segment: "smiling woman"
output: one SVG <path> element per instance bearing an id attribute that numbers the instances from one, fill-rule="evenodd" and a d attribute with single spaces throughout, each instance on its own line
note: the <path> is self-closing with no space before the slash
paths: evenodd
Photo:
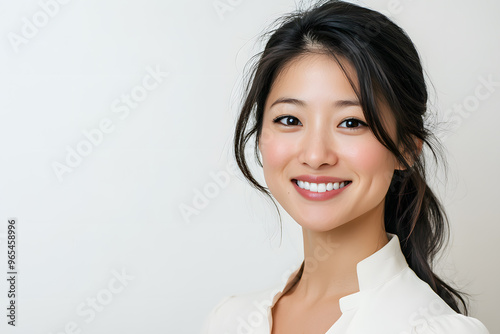
<path id="1" fill-rule="evenodd" d="M 425 126 L 427 92 L 420 59 L 414 45 L 402 29 L 380 13 L 343 1 L 323 1 L 309 10 L 288 15 L 270 37 L 253 73 L 235 131 L 234 152 L 239 167 L 252 186 L 277 201 L 303 229 L 304 260 L 285 283 L 272 290 L 224 298 L 212 311 L 206 322 L 205 333 L 339 334 L 346 333 L 394 334 L 411 333 L 430 334 L 489 333 L 480 321 L 469 316 L 463 294 L 444 282 L 430 269 L 433 259 L 444 243 L 448 226 L 444 209 L 427 184 L 423 149 L 425 143 L 437 161 L 439 146 L 432 141 L 437 139 Z M 246 164 L 245 146 L 255 134 L 255 156 L 263 169 L 267 189 L 256 181 Z M 250 120 L 254 124 L 247 130 Z"/>

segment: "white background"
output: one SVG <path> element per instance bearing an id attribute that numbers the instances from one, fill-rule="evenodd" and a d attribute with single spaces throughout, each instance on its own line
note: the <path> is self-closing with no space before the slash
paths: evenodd
<path id="1" fill-rule="evenodd" d="M 257 37 L 276 17 L 296 8 L 294 1 L 221 1 L 232 9 L 218 14 L 213 1 L 107 0 L 73 0 L 61 5 L 45 23 L 40 2 L 32 1 L 2 1 L 0 5 L 0 269 L 6 276 L 6 246 L 7 218 L 18 218 L 18 265 L 17 328 L 6 325 L 7 281 L 0 279 L 1 333 L 146 333 L 197 333 L 210 309 L 225 296 L 269 287 L 278 282 L 286 271 L 302 261 L 302 241 L 298 225 L 282 210 L 284 219 L 283 244 L 279 247 L 279 229 L 274 207 L 245 182 L 242 176 L 229 173 L 234 122 L 240 104 L 241 84 L 245 63 L 261 48 Z M 499 129 L 500 76 L 499 3 L 493 0 L 469 1 L 365 0 L 362 4 L 387 13 L 410 34 L 419 51 L 430 80 L 431 106 L 443 121 L 455 121 L 444 141 L 450 169 L 447 183 L 441 174 L 431 181 L 449 213 L 452 230 L 450 247 L 436 269 L 471 295 L 472 315 L 480 319 L 492 333 L 500 332 L 497 311 L 499 271 L 498 264 L 500 221 L 498 206 L 500 182 Z M 59 180 L 53 168 L 54 163 L 66 164 L 68 152 L 79 148 L 87 153 Z M 186 218 L 180 208 L 189 206 L 206 190 L 217 191 L 197 213 Z M 149 68 L 168 73 L 150 92 L 140 88 Z M 113 129 L 90 145 L 83 131 L 93 132 L 105 118 Z M 146 92 L 146 96 L 125 116 L 121 96 Z M 15 48 L 12 35 L 21 36 L 27 22 L 24 18 L 41 26 Z M 496 82 L 487 98 L 475 95 L 482 78 Z M 89 301 L 97 297 L 104 303 L 91 320 Z M 230 175 L 229 184 L 213 187 L 215 173 Z M 113 270 L 130 276 L 123 286 L 114 281 Z M 461 117 L 454 113 L 454 105 L 464 105 Z"/>

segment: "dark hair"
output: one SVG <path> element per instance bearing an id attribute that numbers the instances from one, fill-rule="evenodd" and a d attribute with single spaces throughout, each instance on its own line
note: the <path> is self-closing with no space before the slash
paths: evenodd
<path id="1" fill-rule="evenodd" d="M 426 180 L 426 162 L 415 138 L 430 148 L 436 164 L 441 150 L 439 139 L 425 126 L 428 95 L 419 55 L 411 40 L 403 30 L 381 13 L 342 1 L 321 1 L 308 10 L 297 10 L 278 19 L 279 27 L 266 33 L 271 35 L 263 51 L 253 57 L 260 58 L 253 67 L 250 78 L 245 88 L 245 94 L 234 134 L 234 154 L 238 165 L 244 176 L 252 186 L 270 198 L 279 214 L 279 210 L 266 187 L 261 186 L 252 175 L 245 158 L 245 147 L 252 135 L 256 134 L 254 153 L 259 165 L 263 167 L 258 154 L 258 143 L 261 132 L 265 102 L 275 78 L 290 61 L 303 54 L 320 52 L 330 54 L 343 70 L 360 101 L 367 124 L 376 137 L 398 160 L 407 169 L 395 170 L 385 200 L 385 230 L 398 236 L 402 251 L 411 269 L 437 293 L 451 308 L 460 314 L 459 303 L 463 306 L 463 314 L 468 315 L 468 308 L 462 295 L 467 295 L 448 285 L 432 271 L 433 260 L 447 241 L 448 219 L 441 203 L 428 186 Z M 381 100 L 388 105 L 396 120 L 396 143 L 394 143 L 382 125 L 377 102 Z M 359 83 L 359 90 L 342 65 L 341 58 L 346 59 L 356 71 Z M 251 128 L 245 133 L 249 120 L 253 120 Z"/>

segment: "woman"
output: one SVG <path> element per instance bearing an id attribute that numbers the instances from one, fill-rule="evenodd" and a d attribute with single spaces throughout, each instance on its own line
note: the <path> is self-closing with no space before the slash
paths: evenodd
<path id="1" fill-rule="evenodd" d="M 344 333 L 396 334 L 411 333 L 487 334 L 489 330 L 478 320 L 468 316 L 466 303 L 461 293 L 445 283 L 431 269 L 432 260 L 443 244 L 446 236 L 447 219 L 441 204 L 427 185 L 423 149 L 425 143 L 437 159 L 437 146 L 431 142 L 436 139 L 424 123 L 428 96 L 418 53 L 406 33 L 380 13 L 342 1 L 323 1 L 307 11 L 289 14 L 272 34 L 255 68 L 235 130 L 235 155 L 239 167 L 252 186 L 270 197 L 272 195 L 302 228 L 304 245 L 304 262 L 275 289 L 224 298 L 213 310 L 206 323 L 205 333 L 339 334 Z M 244 153 L 247 142 L 255 134 L 255 155 L 263 171 L 269 191 L 255 180 L 247 165 Z"/>

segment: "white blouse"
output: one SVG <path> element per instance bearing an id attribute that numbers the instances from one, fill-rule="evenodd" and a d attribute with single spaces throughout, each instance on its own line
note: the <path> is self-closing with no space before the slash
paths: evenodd
<path id="1" fill-rule="evenodd" d="M 389 242 L 379 250 L 357 264 L 359 291 L 339 299 L 339 304 L 342 315 L 325 334 L 489 334 L 488 330 L 478 319 L 459 314 L 446 304 L 431 288 L 427 283 L 420 279 L 408 265 L 400 247 L 398 235 L 387 233 Z M 291 275 L 286 282 L 268 290 L 229 296 L 221 300 L 213 309 L 205 320 L 202 334 L 270 334 L 272 326 L 272 316 L 271 309 L 279 298 L 290 289 L 302 273 L 304 261 Z"/>

